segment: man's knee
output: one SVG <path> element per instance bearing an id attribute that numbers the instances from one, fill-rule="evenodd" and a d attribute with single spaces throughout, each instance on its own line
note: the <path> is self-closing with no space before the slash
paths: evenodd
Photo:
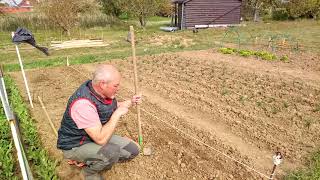
<path id="1" fill-rule="evenodd" d="M 105 145 L 101 147 L 102 148 L 98 151 L 98 155 L 102 156 L 102 161 L 107 164 L 109 163 L 110 164 L 116 163 L 119 159 L 120 155 L 120 147 L 118 145 L 111 143 L 109 143 Z"/>
<path id="2" fill-rule="evenodd" d="M 135 143 L 131 142 L 129 144 L 122 148 L 125 150 L 129 152 L 130 153 L 130 157 L 128 158 L 133 158 L 137 156 L 138 155 L 140 150 L 139 148 Z"/>

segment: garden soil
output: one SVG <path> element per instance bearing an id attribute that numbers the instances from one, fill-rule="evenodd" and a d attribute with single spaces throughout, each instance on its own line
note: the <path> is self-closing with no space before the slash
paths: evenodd
<path id="1" fill-rule="evenodd" d="M 212 50 L 205 50 L 145 56 L 137 58 L 139 84 L 139 90 L 143 95 L 143 102 L 141 106 L 141 115 L 144 146 L 152 149 L 152 153 L 149 157 L 142 154 L 130 162 L 117 164 L 109 171 L 104 173 L 105 179 L 249 179 L 260 179 L 264 177 L 259 172 L 269 176 L 273 166 L 272 157 L 276 151 L 282 152 L 284 156 L 283 162 L 277 169 L 275 178 L 280 179 L 290 171 L 303 167 L 307 160 L 320 144 L 319 132 L 320 128 L 319 120 L 320 114 L 320 63 L 316 55 L 304 54 L 294 54 L 289 56 L 290 62 L 270 62 L 252 58 L 244 58 L 233 55 L 224 55 Z M 56 128 L 59 128 L 68 98 L 81 83 L 90 78 L 93 71 L 97 64 L 88 64 L 30 70 L 26 71 L 35 107 L 30 109 L 35 120 L 43 143 L 46 148 L 53 157 L 59 160 L 57 169 L 60 179 L 81 179 L 80 169 L 67 165 L 60 151 L 56 149 L 56 139 L 37 97 L 41 97 Z M 122 83 L 117 99 L 120 101 L 128 98 L 134 94 L 132 58 L 102 62 L 115 65 L 120 71 L 122 75 Z M 137 141 L 138 132 L 136 111 L 134 107 L 119 122 L 116 134 L 129 137 Z M 11 73 L 28 103 L 20 71 Z"/>

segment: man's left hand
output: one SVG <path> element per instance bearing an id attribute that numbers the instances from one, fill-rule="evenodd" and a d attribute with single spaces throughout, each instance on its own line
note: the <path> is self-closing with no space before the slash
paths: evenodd
<path id="1" fill-rule="evenodd" d="M 138 95 L 134 95 L 131 100 L 131 103 L 134 104 L 140 104 L 142 100 L 142 95 L 140 94 Z"/>

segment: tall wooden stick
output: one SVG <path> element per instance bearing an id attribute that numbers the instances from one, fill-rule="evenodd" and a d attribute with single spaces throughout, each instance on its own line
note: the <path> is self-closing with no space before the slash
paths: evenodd
<path id="1" fill-rule="evenodd" d="M 33 108 L 34 107 L 33 104 L 29 88 L 25 73 L 22 62 L 19 50 L 18 45 L 15 44 L 16 51 L 18 58 L 20 66 L 24 81 L 27 92 L 27 93 L 31 107 Z M 12 32 L 12 37 L 14 36 L 14 32 Z"/>
<path id="2" fill-rule="evenodd" d="M 134 78 L 135 94 L 138 94 L 138 76 L 137 71 L 136 56 L 135 45 L 134 30 L 133 26 L 130 26 L 131 43 L 132 47 L 132 54 L 134 69 Z M 140 108 L 139 104 L 136 104 L 137 111 L 138 125 L 138 133 L 139 131 L 138 142 L 141 147 L 143 143 L 142 130 L 141 125 L 140 112 Z"/>
<path id="3" fill-rule="evenodd" d="M 56 137 L 58 137 L 58 135 L 57 130 L 56 130 L 50 117 L 48 114 L 48 113 L 39 95 L 38 98 L 38 99 L 45 113 L 51 127 Z"/>

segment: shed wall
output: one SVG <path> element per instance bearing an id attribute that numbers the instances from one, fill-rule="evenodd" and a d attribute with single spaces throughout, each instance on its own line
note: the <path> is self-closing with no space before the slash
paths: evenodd
<path id="1" fill-rule="evenodd" d="M 237 0 L 192 0 L 186 3 L 185 3 L 183 15 L 183 28 L 193 27 L 196 25 L 204 25 L 227 24 L 240 24 L 240 17 L 241 1 Z"/>

